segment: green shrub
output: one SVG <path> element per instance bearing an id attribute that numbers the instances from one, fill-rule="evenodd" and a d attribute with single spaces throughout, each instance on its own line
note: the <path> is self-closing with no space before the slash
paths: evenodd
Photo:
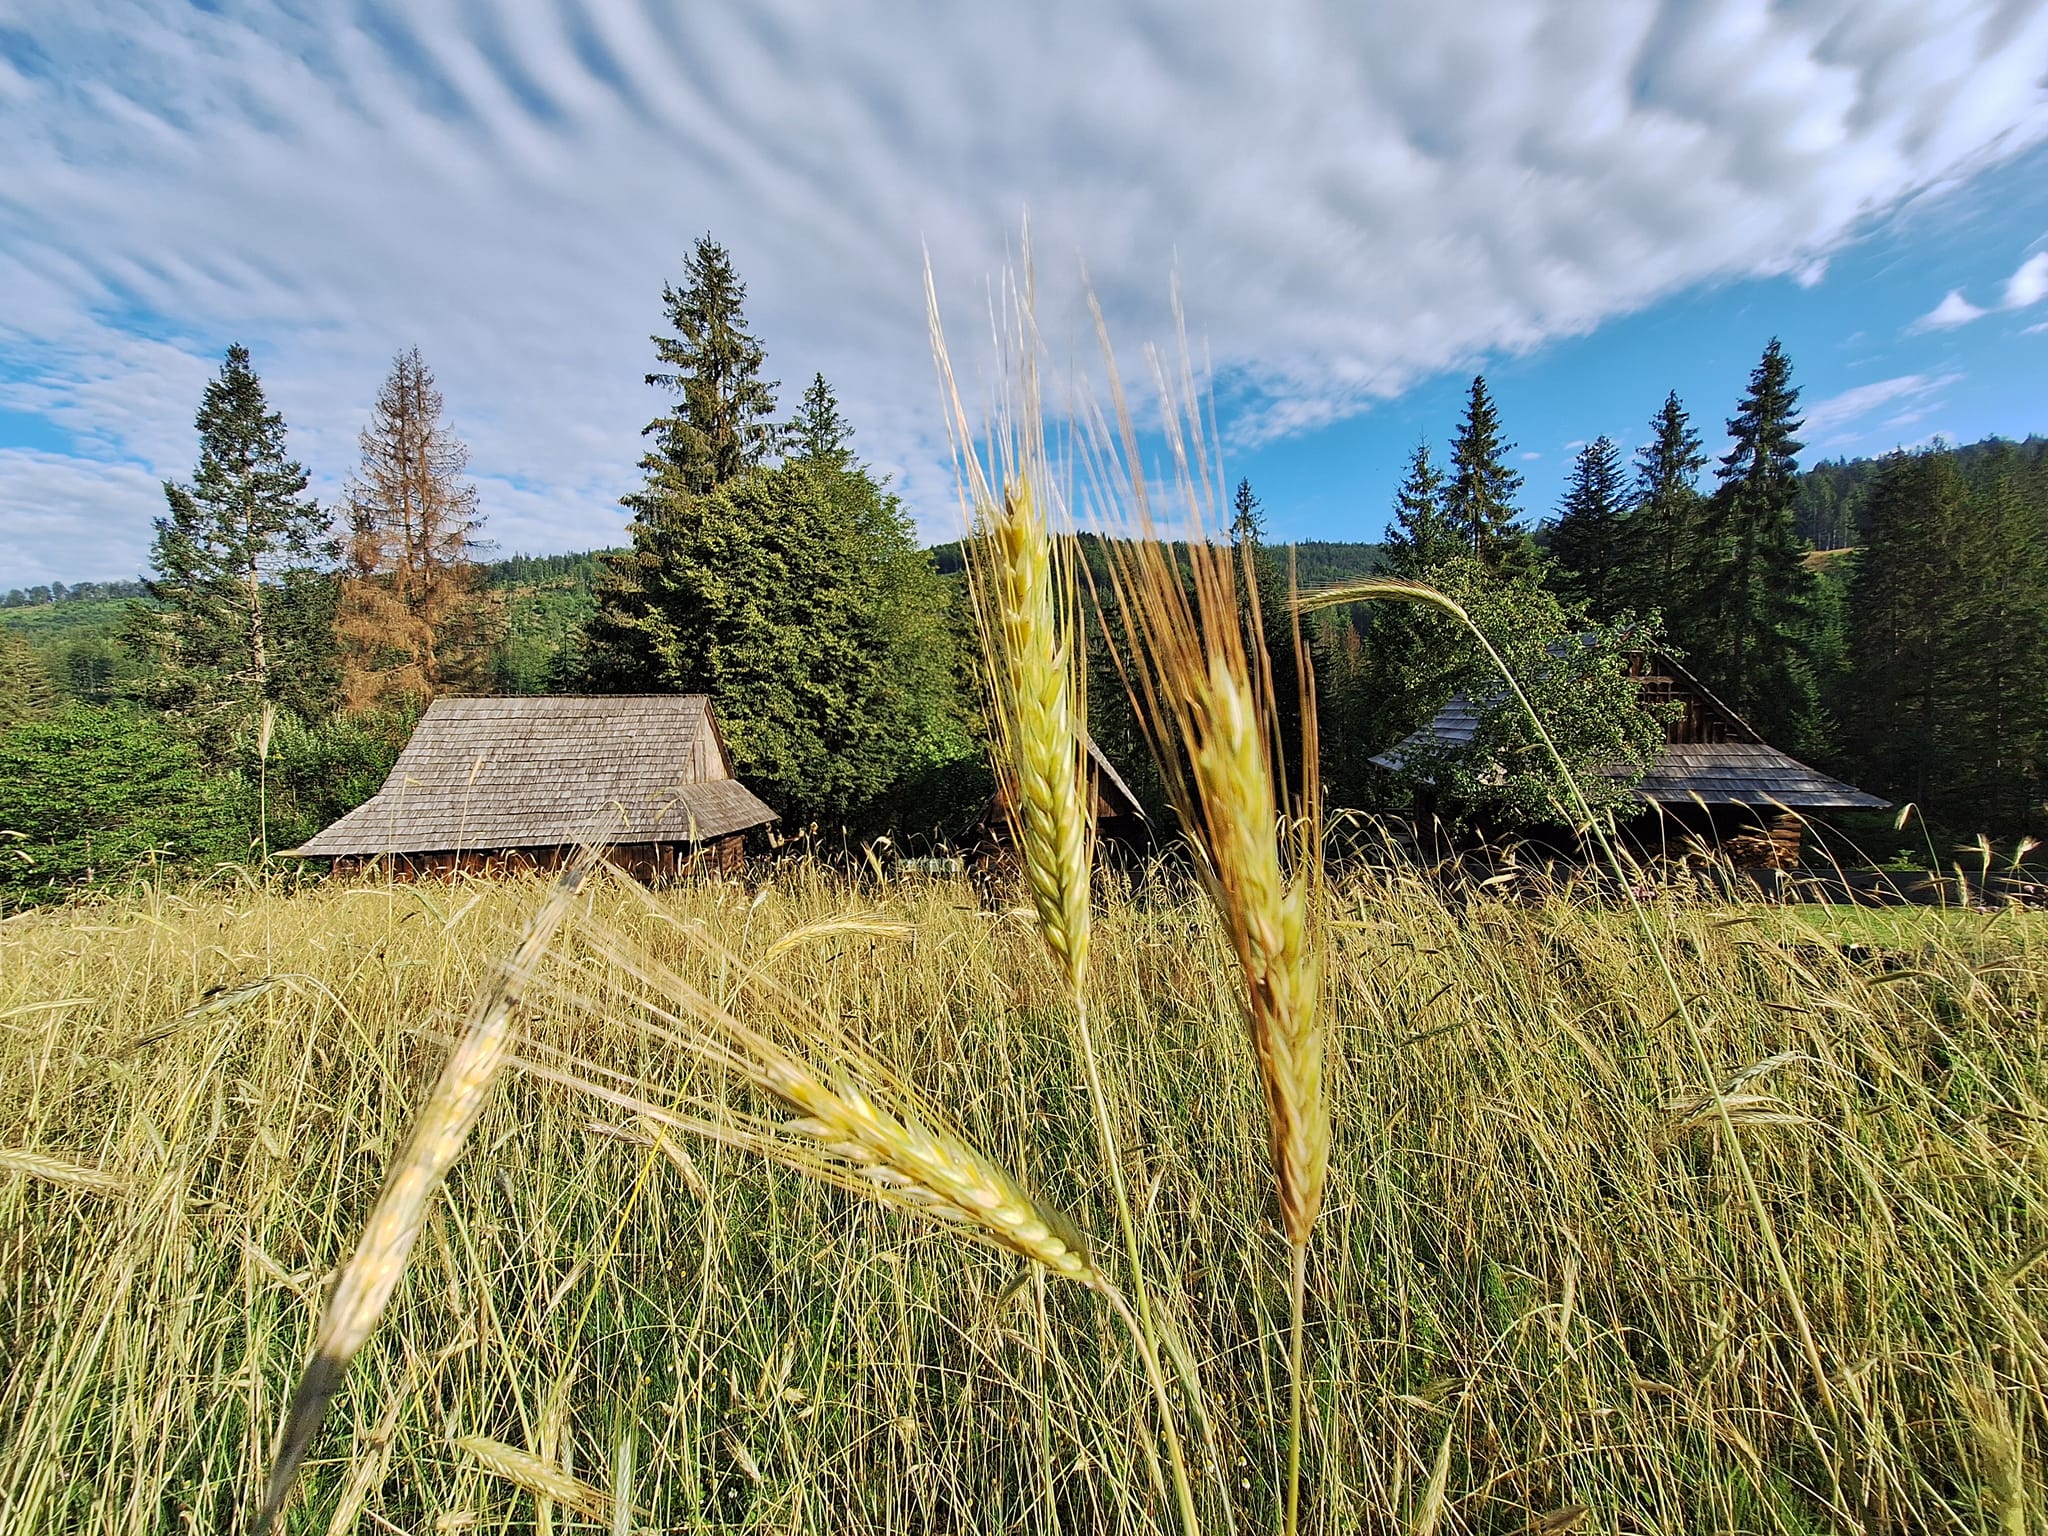
<path id="1" fill-rule="evenodd" d="M 0 734 L 0 898 L 9 907 L 60 899 L 78 887 L 122 883 L 153 864 L 191 869 L 248 857 L 247 823 L 240 813 L 242 789 L 237 775 L 210 772 L 197 749 L 161 720 L 122 708 L 72 703 L 44 718 L 24 722 Z"/>

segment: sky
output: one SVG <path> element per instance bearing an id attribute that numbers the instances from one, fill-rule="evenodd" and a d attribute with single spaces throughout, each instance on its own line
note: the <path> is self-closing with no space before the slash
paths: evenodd
<path id="1" fill-rule="evenodd" d="M 1379 538 L 1407 454 L 1448 440 L 1473 373 L 1487 374 L 1535 517 L 1554 509 L 1576 446 L 1604 432 L 1631 449 L 1674 388 L 1714 446 L 1766 341 L 1781 337 L 1803 392 L 1809 459 L 2048 429 L 2048 0 L 1510 0 L 1342 5 L 1294 0 L 1066 0 L 967 8 L 934 0 L 194 0 L 0 0 L 0 587 L 134 576 L 145 568 L 163 480 L 190 477 L 199 397 L 228 343 L 244 342 L 323 500 L 340 493 L 376 390 L 397 351 L 417 344 L 436 373 L 500 551 L 542 553 L 618 543 L 646 423 L 666 402 L 645 384 L 663 287 L 704 232 L 731 250 L 786 410 L 819 371 L 929 538 L 951 537 L 960 519 L 924 313 L 927 258 L 969 394 L 994 365 L 977 342 L 1027 208 L 1050 373 L 1082 378 L 1098 359 L 1084 294 L 1096 294 L 1129 374 L 1145 342 L 1172 343 L 1174 291 L 1212 396 L 1226 476 L 1251 478 L 1276 539 Z"/>

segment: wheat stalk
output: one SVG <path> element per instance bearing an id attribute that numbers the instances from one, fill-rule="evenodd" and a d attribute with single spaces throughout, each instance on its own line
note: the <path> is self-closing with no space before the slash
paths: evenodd
<path id="1" fill-rule="evenodd" d="M 428 1204 L 464 1148 L 511 1048 L 514 1019 L 581 878 L 580 867 L 566 875 L 533 919 L 518 948 L 474 1006 L 468 1024 L 389 1170 L 355 1251 L 341 1271 L 317 1331 L 312 1357 L 302 1374 L 281 1431 L 272 1470 L 254 1526 L 256 1536 L 266 1536 L 290 1491 L 298 1468 L 351 1361 L 371 1334 L 401 1276 L 423 1225 Z"/>
<path id="2" fill-rule="evenodd" d="M 675 972 L 658 964 L 593 920 L 580 925 L 596 960 L 568 961 L 547 989 L 547 1014 L 560 1021 L 586 1013 L 628 1019 L 680 1061 L 693 1061 L 739 1079 L 780 1102 L 791 1114 L 769 1117 L 736 1110 L 722 1101 L 684 1100 L 682 1109 L 651 1097 L 648 1080 L 625 1077 L 533 1037 L 522 1042 L 519 1068 L 633 1111 L 655 1126 L 682 1129 L 753 1152 L 909 1211 L 948 1223 L 965 1235 L 1037 1263 L 1052 1273 L 1100 1290 L 1106 1283 L 1073 1221 L 1034 1197 L 887 1066 L 871 1057 L 810 1004 L 692 930 L 682 936 L 714 961 L 762 1011 L 776 1016 L 785 1032 L 810 1047 L 802 1053 L 746 1021 Z M 805 1058 L 813 1053 L 836 1059 L 830 1073 Z"/>
<path id="3" fill-rule="evenodd" d="M 1157 527 L 1133 422 L 1099 307 L 1094 312 L 1108 370 L 1114 425 L 1096 417 L 1090 485 L 1108 528 L 1112 583 L 1134 654 L 1120 663 L 1169 795 L 1195 852 L 1206 889 L 1230 940 L 1242 979 L 1241 1006 L 1261 1078 L 1282 1227 L 1290 1245 L 1290 1373 L 1284 1531 L 1298 1529 L 1308 1243 L 1323 1203 L 1332 1138 L 1322 1078 L 1327 1041 L 1321 1018 L 1322 966 L 1311 929 L 1322 869 L 1312 674 L 1296 633 L 1296 657 L 1302 685 L 1300 816 L 1288 814 L 1272 668 L 1250 565 L 1208 537 L 1220 496 L 1183 335 L 1177 387 L 1153 353 L 1177 505 L 1188 539 L 1185 571 Z"/>

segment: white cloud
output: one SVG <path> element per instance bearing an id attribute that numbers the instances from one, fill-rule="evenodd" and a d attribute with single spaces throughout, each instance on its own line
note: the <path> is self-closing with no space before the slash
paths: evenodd
<path id="1" fill-rule="evenodd" d="M 2013 309 L 2028 307 L 2048 296 L 2048 252 L 2042 252 L 2028 258 L 2011 276 L 2005 285 L 2002 308 Z"/>
<path id="2" fill-rule="evenodd" d="M 1960 290 L 1951 290 L 1934 309 L 1918 319 L 1909 329 L 1914 332 L 1957 328 L 1980 318 L 1988 312 L 1965 299 Z"/>
<path id="3" fill-rule="evenodd" d="M 2048 333 L 2048 322 L 2041 322 L 2024 328 L 2021 333 L 2026 335 Z"/>
<path id="4" fill-rule="evenodd" d="M 1214 361 L 1229 434 L 1241 445 L 1339 420 L 1431 373 L 1576 334 L 1704 280 L 1762 273 L 1818 281 L 1828 254 L 1904 198 L 1959 181 L 2048 137 L 2048 9 L 1984 0 L 1712 0 L 1655 11 L 1619 0 L 1329 7 L 1310 0 L 1069 0 L 1001 8 L 763 0 L 743 6 L 367 0 L 355 8 L 190 7 L 181 0 L 15 0 L 16 33 L 0 34 L 0 369 L 8 402 L 75 436 L 79 494 L 110 497 L 91 546 L 53 550 L 11 501 L 0 567 L 75 559 L 67 579 L 132 572 L 146 548 L 153 484 L 126 500 L 96 465 L 139 464 L 144 482 L 189 472 L 196 389 L 228 340 L 245 340 L 319 483 L 335 485 L 393 350 L 422 346 L 485 485 L 492 534 L 507 548 L 612 538 L 656 397 L 642 386 L 661 285 L 705 229 L 731 246 L 786 401 L 818 369 L 839 386 L 863 448 L 938 532 L 955 515 L 924 332 L 918 262 L 928 246 L 961 351 L 979 328 L 986 280 L 1028 203 L 1040 260 L 1042 330 L 1062 360 L 1093 349 L 1073 274 L 1083 254 L 1120 338 L 1166 335 L 1168 274 L 1177 267 L 1198 343 Z"/>
<path id="5" fill-rule="evenodd" d="M 130 547 L 136 535 L 125 524 L 139 517 L 141 545 L 146 549 L 150 535 L 150 516 L 163 505 L 160 484 L 145 468 L 129 463 L 111 463 L 26 449 L 0 448 L 0 527 L 5 529 L 4 557 L 0 557 L 0 588 L 28 587 L 49 582 L 132 577 L 140 568 L 139 562 L 123 558 L 108 564 L 100 555 L 111 540 Z"/>
<path id="6" fill-rule="evenodd" d="M 1894 413 L 1885 426 L 1907 425 L 1939 407 L 1932 397 L 1961 377 L 1953 373 L 1939 375 L 1910 374 L 1872 382 L 1842 392 L 1807 406 L 1803 414 L 1803 434 L 1812 447 L 1852 440 L 1860 434 L 1842 430 L 1888 405 L 1911 403 L 1911 409 Z"/>

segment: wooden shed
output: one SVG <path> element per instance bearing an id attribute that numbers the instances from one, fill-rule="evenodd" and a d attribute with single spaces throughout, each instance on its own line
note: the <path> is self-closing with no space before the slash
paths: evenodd
<path id="1" fill-rule="evenodd" d="M 1121 855 L 1142 855 L 1151 850 L 1154 840 L 1153 828 L 1142 802 L 1093 739 L 1087 742 L 1090 788 L 1099 846 Z M 1015 860 L 1007 792 L 1001 788 L 967 836 L 966 847 L 971 865 L 985 877 Z"/>
<path id="2" fill-rule="evenodd" d="M 774 813 L 733 776 L 730 757 L 708 698 L 702 695 L 620 695 L 435 699 L 376 795 L 292 853 L 332 859 L 338 872 L 382 861 L 395 871 L 410 873 L 557 867 L 588 842 L 607 847 L 613 860 L 642 878 L 667 878 L 694 868 L 734 869 L 741 862 L 744 833 L 776 820 Z"/>
<path id="3" fill-rule="evenodd" d="M 1759 734 L 1668 654 L 1640 650 L 1630 655 L 1629 667 L 1646 705 L 1669 705 L 1665 746 L 1634 791 L 1646 808 L 1629 829 L 1652 852 L 1675 857 L 1702 845 L 1718 849 L 1739 867 L 1788 869 L 1800 862 L 1805 821 L 1812 813 L 1887 809 L 1889 802 L 1828 776 L 1764 742 Z M 1469 697 L 1454 697 L 1427 725 L 1373 761 L 1398 772 L 1415 744 L 1427 741 L 1461 746 L 1473 742 L 1480 717 Z"/>

